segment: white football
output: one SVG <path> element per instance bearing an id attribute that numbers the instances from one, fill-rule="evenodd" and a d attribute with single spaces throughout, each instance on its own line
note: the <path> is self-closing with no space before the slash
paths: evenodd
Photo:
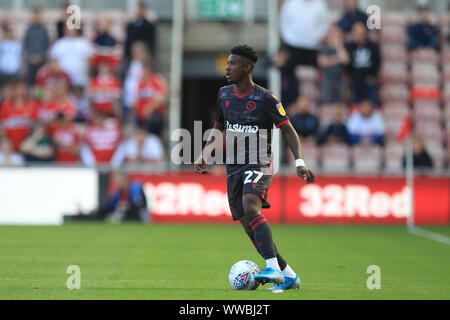
<path id="1" fill-rule="evenodd" d="M 232 287 L 236 290 L 254 290 L 260 285 L 255 280 L 254 276 L 260 273 L 260 268 L 254 262 L 247 260 L 242 260 L 235 263 L 231 268 L 229 274 L 229 280 Z"/>

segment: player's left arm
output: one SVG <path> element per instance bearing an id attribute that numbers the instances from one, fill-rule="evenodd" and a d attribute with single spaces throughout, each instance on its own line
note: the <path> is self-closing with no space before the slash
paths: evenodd
<path id="1" fill-rule="evenodd" d="M 281 130 L 296 160 L 297 175 L 305 180 L 308 184 L 315 182 L 315 175 L 313 171 L 307 168 L 305 162 L 304 164 L 300 139 L 297 133 L 290 122 L 287 122 L 279 127 Z"/>
<path id="2" fill-rule="evenodd" d="M 304 163 L 300 139 L 292 125 L 281 103 L 277 97 L 273 93 L 267 97 L 266 102 L 266 113 L 278 129 L 280 128 L 296 160 L 297 175 L 302 178 L 308 183 L 313 183 L 315 180 L 315 175 L 312 170 L 308 169 Z"/>

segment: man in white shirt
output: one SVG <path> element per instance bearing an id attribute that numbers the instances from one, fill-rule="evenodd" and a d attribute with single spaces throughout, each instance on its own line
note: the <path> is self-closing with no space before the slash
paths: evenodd
<path id="1" fill-rule="evenodd" d="M 151 134 L 147 132 L 146 128 L 142 127 L 137 127 L 133 136 L 128 139 L 125 144 L 125 158 L 128 163 L 133 164 L 145 163 L 156 164 L 160 163 L 164 157 L 164 149 L 161 140 L 157 135 Z"/>
<path id="2" fill-rule="evenodd" d="M 77 29 L 66 28 L 66 36 L 56 41 L 51 50 L 51 57 L 59 60 L 62 68 L 69 76 L 73 85 L 75 86 L 84 87 L 88 84 L 89 78 L 88 71 L 89 73 L 89 60 L 92 56 L 94 52 L 94 49 L 91 43 L 85 37 L 79 36 Z"/>
<path id="3" fill-rule="evenodd" d="M 281 37 L 283 42 L 283 47 L 280 51 L 277 65 L 281 67 L 283 83 L 282 92 L 282 102 L 287 106 L 295 101 L 299 93 L 298 90 L 299 85 L 294 72 L 297 65 L 304 65 L 317 66 L 317 50 L 320 43 L 325 36 L 327 32 L 329 25 L 327 6 L 323 0 L 285 0 L 281 7 L 279 20 Z"/>
<path id="4" fill-rule="evenodd" d="M 349 133 L 350 141 L 354 144 L 364 143 L 367 144 L 382 144 L 384 139 L 385 127 L 384 121 L 380 112 L 374 109 L 373 104 L 367 99 L 361 102 L 359 106 L 359 110 L 352 113 L 348 121 L 347 126 Z"/>
<path id="5" fill-rule="evenodd" d="M 22 59 L 22 45 L 19 41 L 15 39 L 14 30 L 10 26 L 6 26 L 3 31 L 4 39 L 0 43 L 0 86 L 11 79 L 20 75 Z"/>

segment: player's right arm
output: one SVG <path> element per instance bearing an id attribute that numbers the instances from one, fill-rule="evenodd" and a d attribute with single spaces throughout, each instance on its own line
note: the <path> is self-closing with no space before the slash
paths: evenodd
<path id="1" fill-rule="evenodd" d="M 207 142 L 201 153 L 198 157 L 194 163 L 195 171 L 196 173 L 205 174 L 209 172 L 206 169 L 207 164 L 204 155 L 207 154 L 211 154 L 212 151 L 216 146 L 215 136 L 212 131 Z M 222 132 L 222 140 L 223 142 L 224 128 L 224 117 L 218 98 L 217 101 L 217 110 L 215 124 L 213 129 L 218 130 Z"/>

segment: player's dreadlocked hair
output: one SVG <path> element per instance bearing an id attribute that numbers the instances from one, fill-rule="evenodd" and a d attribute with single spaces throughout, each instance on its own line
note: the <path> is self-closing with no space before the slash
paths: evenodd
<path id="1" fill-rule="evenodd" d="M 256 63 L 258 59 L 258 54 L 256 50 L 245 44 L 241 45 L 239 45 L 232 48 L 231 50 L 231 54 L 232 54 L 247 58 L 254 63 Z"/>

